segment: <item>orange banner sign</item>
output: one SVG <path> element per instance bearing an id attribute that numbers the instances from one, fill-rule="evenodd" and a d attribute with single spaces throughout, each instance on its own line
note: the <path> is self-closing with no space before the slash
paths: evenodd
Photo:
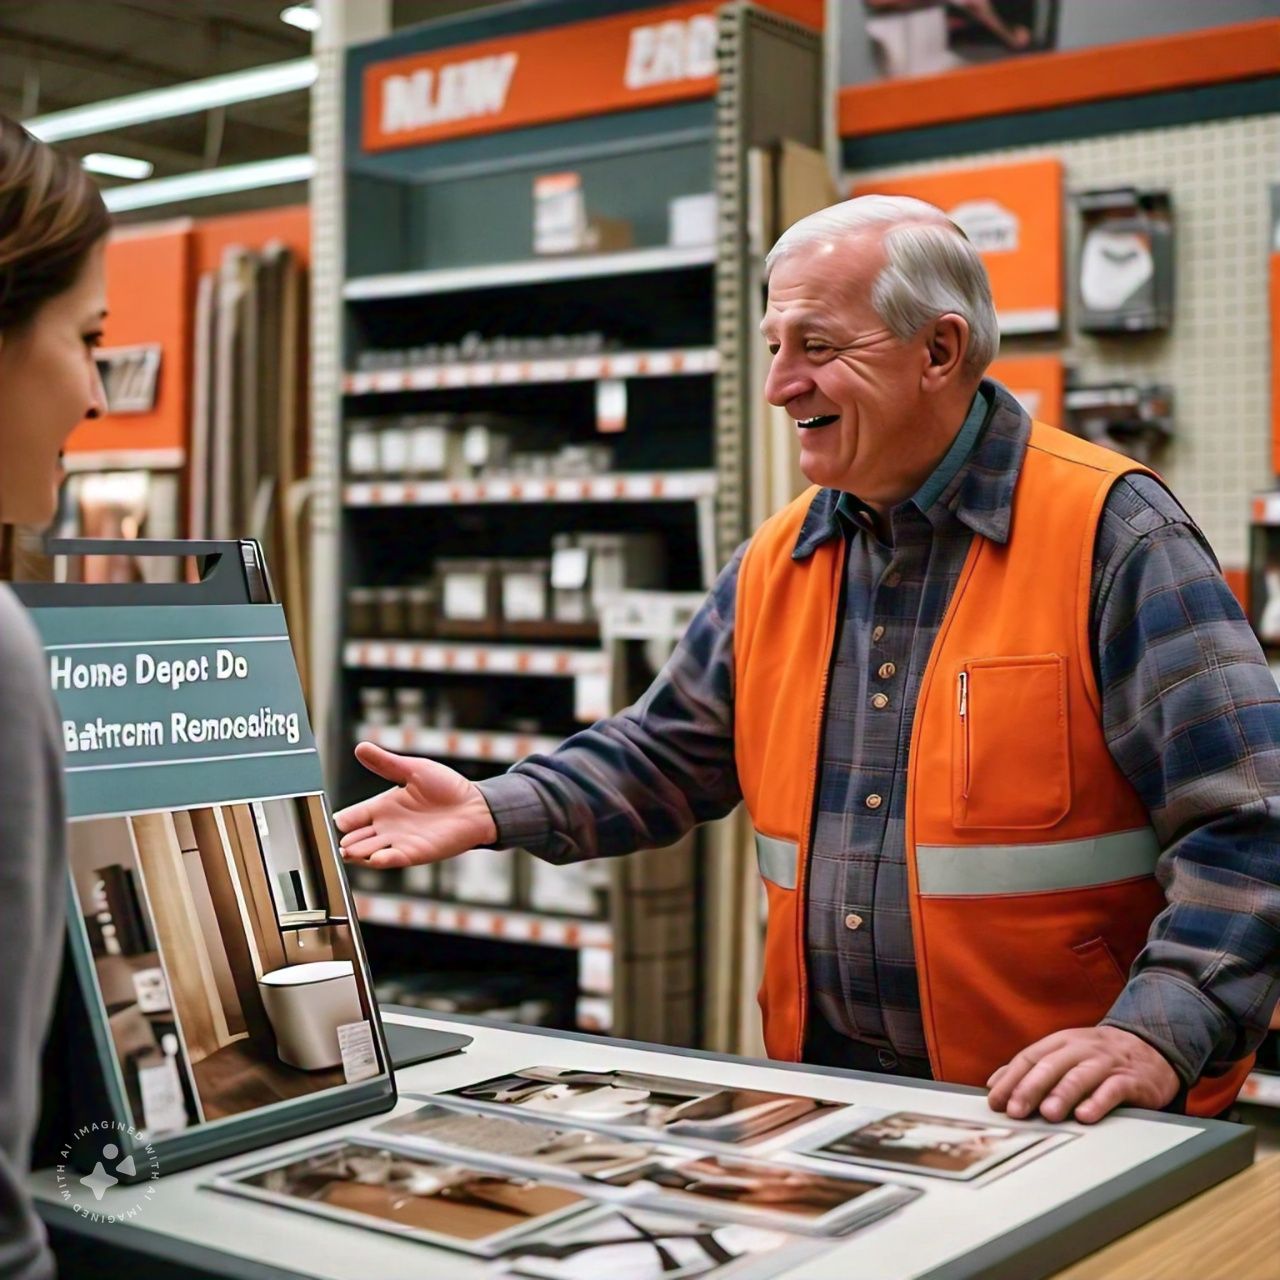
<path id="1" fill-rule="evenodd" d="M 712 95 L 716 87 L 717 6 L 704 2 L 685 3 L 393 59 L 369 66 L 364 74 L 362 142 L 365 151 L 373 152 Z"/>
<path id="2" fill-rule="evenodd" d="M 1057 331 L 1062 317 L 1063 231 L 1063 187 L 1061 163 L 1056 158 L 997 166 L 942 171 L 897 178 L 861 181 L 853 188 L 852 195 L 877 194 L 912 196 L 935 204 L 964 229 L 981 254 L 989 275 L 1002 334 L 1024 334 Z"/>
<path id="3" fill-rule="evenodd" d="M 1056 355 L 1013 355 L 998 358 L 988 367 L 987 374 L 1004 385 L 1032 418 L 1055 427 L 1065 427 L 1063 410 L 1064 368 L 1061 358 Z"/>

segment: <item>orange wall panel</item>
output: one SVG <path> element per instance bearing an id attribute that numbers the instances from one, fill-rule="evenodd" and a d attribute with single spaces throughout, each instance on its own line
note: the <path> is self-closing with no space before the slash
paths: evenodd
<path id="1" fill-rule="evenodd" d="M 1052 158 L 1018 163 L 956 169 L 857 184 L 851 195 L 874 193 L 915 197 L 940 207 L 967 229 L 988 270 L 1002 334 L 1054 331 L 1060 326 L 1063 302 L 1063 174 L 1061 161 Z"/>
<path id="2" fill-rule="evenodd" d="M 1270 341 L 1271 363 L 1271 422 L 1272 470 L 1280 476 L 1280 251 L 1270 255 Z"/>
<path id="3" fill-rule="evenodd" d="M 1056 355 L 1013 355 L 995 359 L 988 370 L 988 375 L 1003 384 L 1023 406 L 1032 417 L 1049 425 L 1061 428 L 1064 424 L 1063 412 L 1064 368 L 1061 358 Z"/>
<path id="4" fill-rule="evenodd" d="M 147 413 L 109 415 L 80 425 L 68 441 L 68 452 L 185 448 L 189 405 L 191 345 L 190 313 L 193 281 L 189 222 L 179 221 L 140 231 L 130 229 L 113 234 L 106 251 L 108 317 L 104 327 L 104 347 L 116 347 L 159 342 L 162 349 L 155 408 Z"/>
<path id="5" fill-rule="evenodd" d="M 308 206 L 299 205 L 203 219 L 194 224 L 193 235 L 195 244 L 193 282 L 204 272 L 218 269 L 225 248 L 235 245 L 259 249 L 274 240 L 281 241 L 296 253 L 304 265 L 310 265 L 310 215 Z"/>

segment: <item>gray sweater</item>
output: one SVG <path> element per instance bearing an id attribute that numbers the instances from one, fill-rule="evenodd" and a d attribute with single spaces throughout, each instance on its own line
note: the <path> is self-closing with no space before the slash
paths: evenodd
<path id="1" fill-rule="evenodd" d="M 42 646 L 31 620 L 10 589 L 0 583 L 0 1275 L 7 1280 L 41 1280 L 54 1274 L 53 1260 L 24 1186 L 29 1164 L 29 1151 L 38 1113 L 40 1060 L 56 987 L 65 923 L 65 858 L 62 765 L 56 717 Z"/>

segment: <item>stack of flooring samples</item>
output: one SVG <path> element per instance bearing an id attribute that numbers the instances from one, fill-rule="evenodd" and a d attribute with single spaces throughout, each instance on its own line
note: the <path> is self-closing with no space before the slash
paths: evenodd
<path id="1" fill-rule="evenodd" d="M 301 527 L 305 506 L 306 439 L 302 391 L 305 375 L 304 270 L 291 250 L 274 242 L 259 252 L 229 247 L 218 270 L 202 275 L 197 291 L 188 527 L 191 538 L 254 537 L 262 542 L 278 598 L 284 603 L 300 672 L 306 687 L 306 531 Z"/>

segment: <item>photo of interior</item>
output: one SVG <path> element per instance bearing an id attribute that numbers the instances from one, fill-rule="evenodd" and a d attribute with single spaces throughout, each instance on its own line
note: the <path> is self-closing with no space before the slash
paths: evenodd
<path id="1" fill-rule="evenodd" d="M 69 843 L 76 895 L 135 1125 L 153 1137 L 335 1087 L 378 1072 L 370 998 L 361 974 L 342 890 L 342 873 L 331 854 L 323 798 L 315 795 L 98 819 L 72 824 Z M 347 1062 L 338 1036 L 346 1026 Z"/>
<path id="2" fill-rule="evenodd" d="M 244 1175 L 218 1180 L 220 1189 L 324 1216 L 331 1216 L 369 1229 L 387 1231 L 479 1256 L 495 1256 L 507 1243 L 591 1207 L 591 1202 L 578 1192 L 525 1178 L 399 1153 L 362 1142 L 343 1142 L 309 1150 Z"/>

